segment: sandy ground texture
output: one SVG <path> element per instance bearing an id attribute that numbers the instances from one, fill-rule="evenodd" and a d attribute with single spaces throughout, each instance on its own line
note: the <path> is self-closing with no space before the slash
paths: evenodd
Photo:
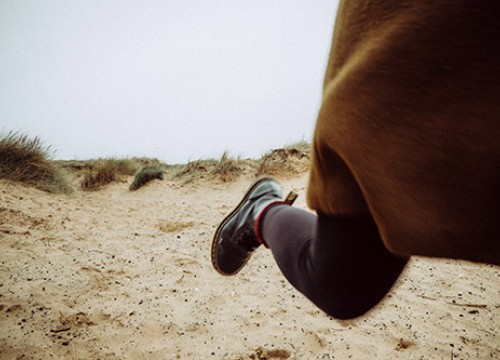
<path id="1" fill-rule="evenodd" d="M 325 315 L 287 283 L 279 271 L 269 250 L 259 248 L 246 268 L 235 277 L 222 277 L 213 270 L 209 257 L 211 238 L 216 226 L 240 199 L 252 179 L 244 178 L 232 183 L 198 183 L 182 186 L 178 183 L 157 180 L 132 193 L 126 183 L 111 185 L 103 190 L 69 196 L 53 195 L 0 180 L 0 359 L 385 359 L 500 359 L 500 267 L 445 260 L 414 258 L 392 291 L 383 302 L 367 315 L 351 321 L 338 321 Z M 305 208 L 304 191 L 307 179 L 305 175 L 282 181 L 285 190 L 294 189 L 301 195 L 296 206 Z"/>

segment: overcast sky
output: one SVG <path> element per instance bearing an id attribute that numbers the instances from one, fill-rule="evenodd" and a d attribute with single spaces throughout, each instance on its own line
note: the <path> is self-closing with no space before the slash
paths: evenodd
<path id="1" fill-rule="evenodd" d="M 226 149 L 231 156 L 258 157 L 268 150 L 311 137 L 321 98 L 322 80 L 328 55 L 337 5 L 337 0 L 159 0 L 155 1 L 59 0 L 32 1 L 16 0 L 0 0 L 0 132 L 16 131 L 38 137 L 56 151 L 55 159 L 87 159 L 101 157 L 149 156 L 171 163 L 221 156 Z"/>

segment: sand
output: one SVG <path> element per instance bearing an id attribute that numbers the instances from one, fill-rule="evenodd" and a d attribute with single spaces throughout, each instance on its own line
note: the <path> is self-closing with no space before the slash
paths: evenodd
<path id="1" fill-rule="evenodd" d="M 251 179 L 243 178 L 231 183 L 199 182 L 182 186 L 176 182 L 156 180 L 135 192 L 128 191 L 128 183 L 114 184 L 97 192 L 80 192 L 72 196 L 54 195 L 0 180 L 0 359 L 377 359 L 500 359 L 500 268 L 482 264 L 415 257 L 385 300 L 365 316 L 351 321 L 339 321 L 326 316 L 286 282 L 277 267 L 269 250 L 259 248 L 246 267 L 235 277 L 222 277 L 213 270 L 209 257 L 211 238 L 217 225 L 239 200 Z M 307 179 L 305 174 L 282 181 L 285 191 L 292 188 L 301 195 L 296 206 L 304 208 L 304 191 Z"/>

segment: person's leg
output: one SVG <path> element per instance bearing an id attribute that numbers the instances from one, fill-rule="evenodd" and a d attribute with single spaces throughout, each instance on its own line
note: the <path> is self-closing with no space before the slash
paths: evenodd
<path id="1" fill-rule="evenodd" d="M 226 276 L 233 276 L 243 268 L 254 252 L 263 242 L 270 247 L 281 270 L 290 282 L 294 286 L 328 314 L 337 318 L 351 318 L 361 315 L 373 307 L 389 290 L 406 264 L 406 260 L 395 257 L 384 247 L 375 224 L 369 216 L 354 218 L 344 218 L 321 216 L 317 217 L 306 211 L 290 207 L 295 197 L 288 197 L 283 202 L 281 188 L 275 179 L 267 176 L 254 182 L 235 209 L 220 223 L 214 235 L 211 250 L 212 264 L 219 273 Z"/>
<path id="2" fill-rule="evenodd" d="M 276 204 L 270 207 L 259 220 L 260 235 L 271 250 L 279 267 L 290 283 L 326 313 L 336 318 L 345 319 L 360 316 L 377 304 L 388 292 L 403 269 L 407 260 L 396 257 L 387 250 L 383 244 L 376 225 L 370 216 L 347 218 L 317 216 L 305 211 L 285 205 Z"/>

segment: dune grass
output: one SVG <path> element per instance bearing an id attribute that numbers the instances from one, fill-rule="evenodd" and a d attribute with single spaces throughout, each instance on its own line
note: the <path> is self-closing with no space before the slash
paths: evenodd
<path id="1" fill-rule="evenodd" d="M 239 176 L 243 170 L 244 160 L 237 159 L 230 157 L 226 150 L 219 159 L 211 159 L 190 161 L 186 164 L 181 166 L 174 172 L 173 177 L 175 179 L 179 179 L 183 185 L 187 184 L 195 180 L 202 179 L 216 179 L 225 182 L 233 180 Z"/>
<path id="2" fill-rule="evenodd" d="M 163 180 L 165 171 L 157 167 L 153 166 L 146 166 L 141 169 L 135 176 L 133 181 L 129 188 L 129 190 L 133 191 L 138 189 L 155 179 Z"/>
<path id="3" fill-rule="evenodd" d="M 123 159 L 111 158 L 104 158 L 92 160 L 51 160 L 52 154 L 50 146 L 44 145 L 38 137 L 32 138 L 16 132 L 10 132 L 5 135 L 0 135 L 0 177 L 16 182 L 20 182 L 53 193 L 70 193 L 74 191 L 73 183 L 84 191 L 98 190 L 109 184 L 116 182 L 127 182 L 130 177 L 135 175 L 129 189 L 136 190 L 152 180 L 167 178 L 185 185 L 195 181 L 203 180 L 229 182 L 235 180 L 241 176 L 259 176 L 265 174 L 279 176 L 286 176 L 300 173 L 308 169 L 310 154 L 310 144 L 305 141 L 294 143 L 279 149 L 275 149 L 266 153 L 258 160 L 234 158 L 225 151 L 219 159 L 210 159 L 190 161 L 186 164 L 168 165 L 157 159 L 136 157 Z"/>
<path id="4" fill-rule="evenodd" d="M 256 172 L 256 176 L 269 175 L 273 175 L 278 176 L 284 174 L 291 174 L 304 172 L 308 169 L 311 150 L 311 144 L 304 140 L 298 142 L 286 145 L 282 148 L 272 150 L 264 154 L 259 161 Z"/>
<path id="5" fill-rule="evenodd" d="M 230 181 L 236 178 L 240 174 L 241 170 L 241 161 L 230 157 L 227 151 L 225 151 L 219 160 L 215 162 L 214 167 L 212 173 L 220 177 L 223 182 Z"/>
<path id="6" fill-rule="evenodd" d="M 131 159 L 123 159 L 107 158 L 105 159 L 99 159 L 88 162 L 88 166 L 83 171 L 83 179 L 81 183 L 81 188 L 84 190 L 97 190 L 110 183 L 124 181 L 125 177 L 133 175 L 137 172 L 140 166 L 137 162 Z"/>
<path id="7" fill-rule="evenodd" d="M 31 138 L 26 135 L 15 132 L 10 132 L 0 136 L 0 178 L 8 179 L 14 182 L 19 182 L 52 193 L 62 193 L 67 194 L 73 192 L 72 184 L 68 174 L 60 167 L 50 160 L 52 153 L 49 146 L 44 145 L 38 137 Z"/>

